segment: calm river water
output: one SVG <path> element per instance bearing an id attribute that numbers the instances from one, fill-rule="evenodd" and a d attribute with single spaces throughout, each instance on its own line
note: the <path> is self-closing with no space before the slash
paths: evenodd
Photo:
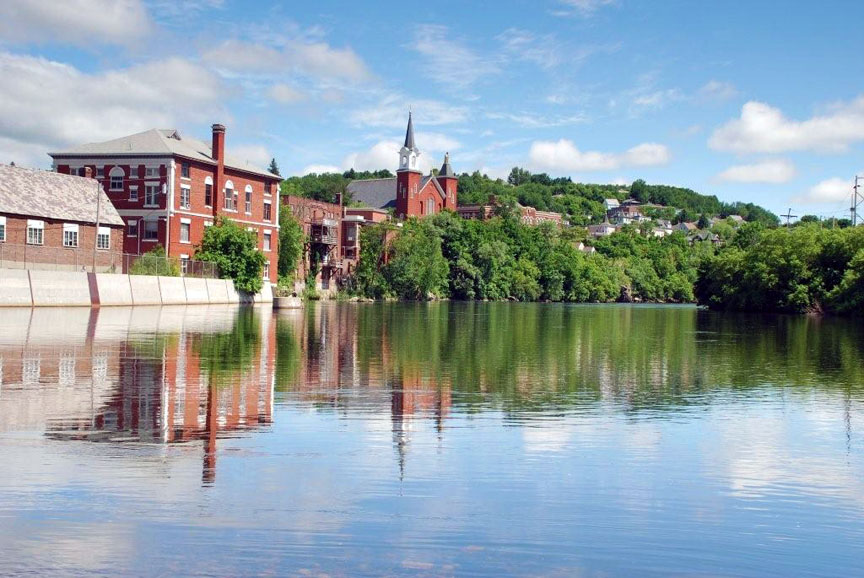
<path id="1" fill-rule="evenodd" d="M 864 323 L 800 317 L 720 315 L 686 307 L 434 303 L 430 304 L 319 304 L 302 311 L 200 307 L 181 308 L 0 310 L 0 575 L 231 575 L 822 576 L 864 576 Z"/>

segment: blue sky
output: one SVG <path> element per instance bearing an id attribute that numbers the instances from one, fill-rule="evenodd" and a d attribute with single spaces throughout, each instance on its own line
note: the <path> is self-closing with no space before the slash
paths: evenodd
<path id="1" fill-rule="evenodd" d="M 448 150 L 455 170 L 505 176 L 514 165 L 586 182 L 629 182 L 636 178 L 690 187 L 726 200 L 754 201 L 776 211 L 847 217 L 852 178 L 864 173 L 864 40 L 864 2 L 706 2 L 614 0 L 539 0 L 532 2 L 241 2 L 229 0 L 68 0 L 62 4 L 4 0 L 0 12 L 0 162 L 48 167 L 47 151 L 158 127 L 174 127 L 206 141 L 212 122 L 227 124 L 229 149 L 263 166 L 275 155 L 284 175 L 329 169 L 394 169 L 409 106 L 413 109 L 424 166 L 438 166 Z"/>

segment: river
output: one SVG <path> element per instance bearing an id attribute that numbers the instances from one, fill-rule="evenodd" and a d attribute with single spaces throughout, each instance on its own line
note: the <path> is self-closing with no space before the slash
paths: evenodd
<path id="1" fill-rule="evenodd" d="M 441 303 L 318 304 L 301 311 L 223 307 L 0 310 L 0 575 L 191 575 L 464 576 L 864 576 L 864 323 L 832 318 L 719 314 L 686 306 Z"/>

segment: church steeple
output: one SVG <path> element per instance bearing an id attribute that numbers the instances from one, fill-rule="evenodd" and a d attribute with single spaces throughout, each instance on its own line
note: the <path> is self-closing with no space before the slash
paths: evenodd
<path id="1" fill-rule="evenodd" d="M 449 152 L 445 154 L 444 163 L 439 171 L 438 176 L 443 177 L 454 177 L 456 176 L 452 169 L 451 164 L 450 166 Z"/>
<path id="2" fill-rule="evenodd" d="M 418 159 L 420 152 L 415 144 L 414 135 L 412 114 L 409 110 L 409 117 L 404 144 L 399 153 L 400 159 L 398 171 L 411 171 L 415 172 L 419 171 Z"/>

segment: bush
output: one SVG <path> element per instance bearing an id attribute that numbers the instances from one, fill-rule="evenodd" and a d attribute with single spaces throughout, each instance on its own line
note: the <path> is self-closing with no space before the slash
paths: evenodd
<path id="1" fill-rule="evenodd" d="M 195 255 L 197 259 L 216 263 L 222 277 L 233 279 L 236 289 L 249 293 L 257 293 L 263 286 L 263 269 L 266 259 L 262 252 L 257 250 L 257 239 L 254 233 L 243 228 L 226 218 L 221 218 L 212 226 L 206 228 L 201 244 Z"/>
<path id="2" fill-rule="evenodd" d="M 129 269 L 129 275 L 175 276 L 180 276 L 180 267 L 177 260 L 167 258 L 165 249 L 161 245 L 157 245 L 150 251 L 139 256 L 134 262 Z"/>

